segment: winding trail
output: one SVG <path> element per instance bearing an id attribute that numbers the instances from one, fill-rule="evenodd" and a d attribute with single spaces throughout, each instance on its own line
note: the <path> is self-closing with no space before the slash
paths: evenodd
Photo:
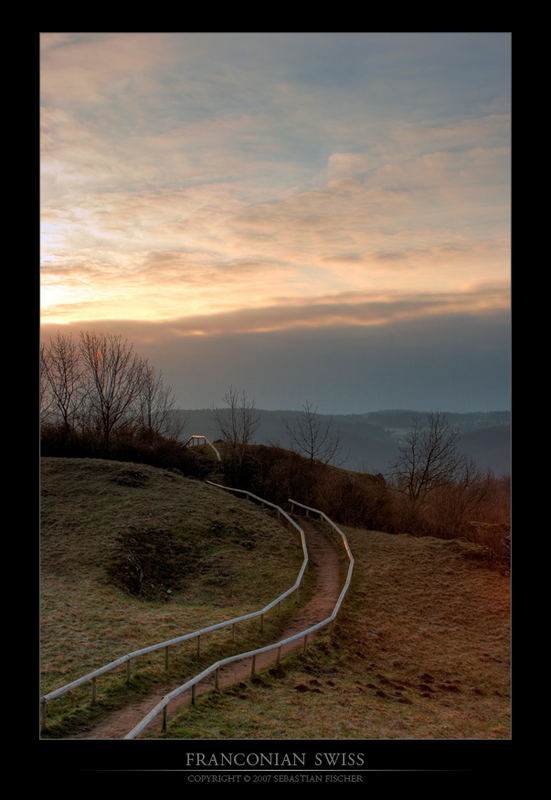
<path id="1" fill-rule="evenodd" d="M 311 626 L 329 616 L 333 610 L 341 589 L 340 565 L 337 547 L 327 533 L 317 528 L 302 517 L 301 524 L 305 534 L 308 550 L 310 567 L 315 573 L 315 582 L 312 598 L 296 611 L 288 626 L 274 641 L 282 640 Z M 151 709 L 169 692 L 186 682 L 191 676 L 184 676 L 178 681 L 164 687 L 162 691 L 152 693 L 136 702 L 128 704 L 125 708 L 112 713 L 82 734 L 70 738 L 81 739 L 121 739 L 140 722 Z M 232 685 L 251 676 L 251 658 L 229 664 L 221 669 L 219 675 L 219 688 Z M 259 654 L 256 658 L 256 670 L 261 670 L 276 662 L 277 650 Z M 167 709 L 169 718 L 179 708 L 190 703 L 190 693 L 186 692 L 171 702 Z M 196 697 L 212 690 L 215 682 L 211 679 L 203 681 L 196 686 Z M 281 648 L 281 658 L 303 647 L 303 643 L 300 639 Z M 147 739 L 147 731 L 161 728 L 161 718 L 160 714 L 140 736 Z M 315 638 L 315 634 L 309 634 L 309 642 Z"/>

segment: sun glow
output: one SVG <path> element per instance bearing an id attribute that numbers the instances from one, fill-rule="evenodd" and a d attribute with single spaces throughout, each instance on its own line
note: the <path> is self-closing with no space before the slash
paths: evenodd
<path id="1" fill-rule="evenodd" d="M 61 308 L 69 304 L 76 306 L 81 302 L 82 298 L 69 287 L 58 283 L 42 283 L 40 290 L 40 302 L 42 311 L 47 313 L 49 309 L 55 313 L 60 313 L 55 311 L 57 307 Z"/>

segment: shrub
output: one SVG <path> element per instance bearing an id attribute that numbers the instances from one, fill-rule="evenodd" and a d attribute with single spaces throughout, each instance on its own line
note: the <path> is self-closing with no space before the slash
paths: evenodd
<path id="1" fill-rule="evenodd" d="M 148 600 L 168 600 L 183 584 L 186 575 L 197 563 L 200 554 L 193 542 L 168 529 L 139 529 L 131 527 L 119 533 L 114 553 L 107 567 L 108 575 L 117 586 L 133 596 Z"/>
<path id="2" fill-rule="evenodd" d="M 198 448 L 188 448 L 180 441 L 136 430 L 119 431 L 111 436 L 108 449 L 104 444 L 101 436 L 89 430 L 81 431 L 69 426 L 48 424 L 41 427 L 41 454 L 46 457 L 93 458 L 100 458 L 141 463 L 167 469 L 177 469 L 185 476 L 203 480 L 213 469 L 213 458 Z"/>

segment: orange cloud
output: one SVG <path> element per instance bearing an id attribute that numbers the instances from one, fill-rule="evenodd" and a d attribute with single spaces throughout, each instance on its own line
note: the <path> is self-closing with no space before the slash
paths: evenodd
<path id="1" fill-rule="evenodd" d="M 422 292 L 415 294 L 386 294 L 370 295 L 365 293 L 349 292 L 302 301 L 291 297 L 279 297 L 274 305 L 243 308 L 207 314 L 191 313 L 163 321 L 155 317 L 143 321 L 143 327 L 136 319 L 124 321 L 113 316 L 100 321 L 90 312 L 89 323 L 84 316 L 81 325 L 123 326 L 142 331 L 161 331 L 177 337 L 198 336 L 218 336 L 294 330 L 307 328 L 328 329 L 339 327 L 372 327 L 436 316 L 452 317 L 457 314 L 471 314 L 477 316 L 509 309 L 510 300 L 508 285 L 503 284 L 481 284 L 466 287 L 462 293 Z M 89 307 L 93 312 L 93 302 Z"/>
<path id="2" fill-rule="evenodd" d="M 347 48 L 348 37 L 311 37 L 168 34 L 43 34 L 41 41 L 42 110 L 41 165 L 43 319 L 68 322 L 89 318 L 179 319 L 183 314 L 208 315 L 272 308 L 282 296 L 292 304 L 319 306 L 320 298 L 356 293 L 357 297 L 412 296 L 413 306 L 423 287 L 443 296 L 457 293 L 462 305 L 464 288 L 480 280 L 505 284 L 509 280 L 508 203 L 509 116 L 488 105 L 486 114 L 468 104 L 450 115 L 378 115 L 364 101 L 372 87 L 360 70 L 351 82 L 328 68 L 323 55 L 327 46 L 337 68 L 344 53 L 363 60 L 365 40 L 360 36 L 353 55 Z M 384 62 L 387 45 L 396 48 L 399 41 L 388 37 L 381 51 L 376 37 L 369 41 Z M 418 40 L 410 39 L 411 47 L 403 57 L 415 59 Z M 345 90 L 330 83 L 336 74 L 343 78 Z M 452 36 L 447 42 L 464 54 Z"/>

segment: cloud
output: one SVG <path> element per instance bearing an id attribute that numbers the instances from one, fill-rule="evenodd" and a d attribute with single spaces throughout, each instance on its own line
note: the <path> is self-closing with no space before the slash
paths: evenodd
<path id="1" fill-rule="evenodd" d="M 226 336 L 336 335 L 337 330 L 368 332 L 459 314 L 487 315 L 508 307 L 509 259 L 508 205 L 510 141 L 507 78 L 499 67 L 507 62 L 503 37 L 490 35 L 270 34 L 113 34 L 43 34 L 41 41 L 42 290 L 43 322 L 119 324 L 159 341 L 221 343 Z"/>
<path id="2" fill-rule="evenodd" d="M 499 309 L 401 317 L 396 303 L 394 319 L 382 325 L 340 325 L 278 329 L 252 333 L 242 332 L 251 325 L 224 326 L 218 335 L 198 335 L 185 322 L 185 328 L 171 322 L 95 321 L 74 326 L 44 326 L 44 337 L 59 330 L 65 333 L 92 330 L 123 334 L 161 372 L 174 391 L 179 408 L 212 408 L 220 403 L 225 391 L 230 384 L 243 388 L 261 409 L 300 409 L 306 399 L 314 400 L 321 413 L 359 413 L 387 408 L 454 411 L 497 410 L 510 408 L 509 311 Z"/>
<path id="3" fill-rule="evenodd" d="M 59 97 L 63 97 L 64 103 L 80 107 L 96 106 L 113 96 L 128 92 L 131 87 L 134 76 L 139 76 L 141 81 L 147 81 L 155 67 L 169 64 L 174 54 L 172 36 L 164 34 L 118 33 L 94 34 L 45 34 L 41 35 L 41 94 L 44 100 L 56 102 Z M 152 83 L 150 89 L 157 85 Z"/>
<path id="4" fill-rule="evenodd" d="M 161 338 L 169 331 L 171 336 L 179 338 L 201 336 L 218 337 L 233 334 L 252 334 L 274 331 L 288 331 L 304 329 L 327 330 L 335 328 L 384 326 L 393 323 L 423 318 L 462 313 L 481 315 L 509 309 L 509 288 L 503 284 L 483 284 L 472 286 L 462 293 L 432 293 L 373 295 L 351 292 L 317 298 L 306 301 L 290 297 L 279 297 L 277 303 L 271 306 L 245 307 L 238 310 L 223 310 L 217 313 L 204 314 L 190 313 L 185 316 L 149 322 L 143 329 Z M 114 318 L 103 317 L 102 327 L 112 325 L 139 329 L 140 323 L 136 320 L 118 320 Z M 156 299 L 153 295 L 149 301 L 155 303 Z"/>

